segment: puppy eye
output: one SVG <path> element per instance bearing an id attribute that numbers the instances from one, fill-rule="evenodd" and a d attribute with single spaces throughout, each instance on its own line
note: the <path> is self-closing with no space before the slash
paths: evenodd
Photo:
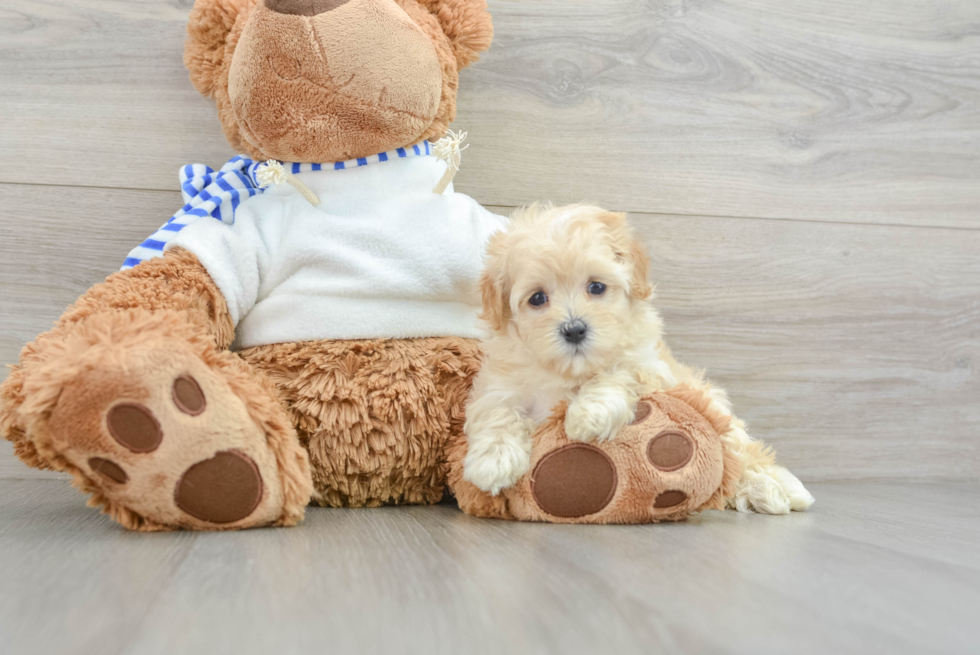
<path id="1" fill-rule="evenodd" d="M 588 289 L 589 294 L 598 296 L 603 294 L 607 288 L 606 284 L 594 281 L 589 284 Z"/>
<path id="2" fill-rule="evenodd" d="M 538 291 L 531 296 L 529 300 L 529 304 L 535 307 L 540 307 L 548 302 L 548 297 L 543 291 Z"/>

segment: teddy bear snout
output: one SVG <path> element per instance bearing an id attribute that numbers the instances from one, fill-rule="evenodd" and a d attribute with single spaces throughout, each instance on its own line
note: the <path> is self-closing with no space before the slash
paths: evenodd
<path id="1" fill-rule="evenodd" d="M 393 0 L 353 0 L 344 2 L 340 10 L 313 15 L 283 13 L 287 10 L 327 10 L 341 6 L 341 0 L 265 0 L 253 10 L 238 40 L 228 74 L 228 95 L 238 130 L 245 141 L 258 152 L 255 156 L 293 162 L 332 162 L 379 153 L 417 142 L 438 114 L 443 87 L 443 63 L 433 37 Z M 421 23 L 432 27 L 420 12 Z"/>
<path id="2" fill-rule="evenodd" d="M 314 16 L 331 11 L 349 2 L 349 0 L 265 0 L 265 7 L 272 11 L 283 14 L 305 16 Z"/>

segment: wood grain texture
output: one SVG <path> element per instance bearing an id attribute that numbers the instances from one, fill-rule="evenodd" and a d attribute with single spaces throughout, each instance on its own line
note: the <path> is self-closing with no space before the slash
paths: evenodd
<path id="1" fill-rule="evenodd" d="M 857 482 L 814 485 L 818 504 L 807 514 L 776 517 L 709 511 L 685 523 L 644 526 L 552 526 L 473 519 L 452 506 L 363 510 L 312 509 L 301 527 L 225 534 L 127 534 L 87 507 L 67 483 L 0 480 L 0 636 L 8 652 L 107 653 L 367 653 L 718 653 L 973 653 L 980 641 L 974 610 L 980 602 L 980 572 L 974 552 L 980 533 L 980 488 L 976 484 Z"/>
<path id="2" fill-rule="evenodd" d="M 177 533 L 165 539 L 141 538 L 120 531 L 108 518 L 85 506 L 81 496 L 64 481 L 5 481 L 0 484 L 0 564 L 0 640 L 6 653 L 118 653 L 118 644 L 130 639 L 147 617 L 159 590 L 174 576 L 192 547 L 194 535 Z"/>
<path id="3" fill-rule="evenodd" d="M 459 122 L 475 136 L 466 165 L 490 174 L 493 186 L 478 197 L 489 203 L 520 204 L 547 197 L 563 203 L 588 199 L 610 207 L 648 212 L 980 227 L 980 4 L 966 0 L 826 0 L 816 3 L 806 0 L 684 0 L 584 2 L 496 2 L 495 6 L 496 42 L 488 58 L 473 70 Z"/>
<path id="4" fill-rule="evenodd" d="M 615 208 L 645 212 L 980 227 L 980 4 L 969 0 L 822 0 L 656 0 L 491 0 L 497 42 L 480 63 L 463 73 L 458 128 L 469 130 L 473 147 L 468 150 L 458 188 L 489 204 L 516 205 L 544 198 L 565 203 L 587 199 Z M 0 181 L 172 190 L 174 169 L 190 161 L 221 162 L 232 154 L 223 139 L 211 103 L 193 92 L 180 59 L 189 0 L 2 0 L 0 14 L 0 159 L 24 165 L 0 168 Z"/>
<path id="5" fill-rule="evenodd" d="M 775 445 L 781 462 L 813 479 L 903 476 L 980 477 L 980 376 L 980 232 L 782 221 L 633 215 L 634 221 L 653 258 L 652 277 L 658 281 L 668 340 L 678 359 L 707 369 L 709 376 L 729 390 L 738 414 L 750 423 L 750 433 Z"/>
<path id="6" fill-rule="evenodd" d="M 776 446 L 781 460 L 806 480 L 904 476 L 977 479 L 980 468 L 980 381 L 977 374 L 980 348 L 980 231 L 951 229 L 635 214 L 630 218 L 650 252 L 669 341 L 680 360 L 707 368 L 711 377 L 730 390 L 739 415 L 749 421 L 753 433 Z M 0 205 L 12 211 L 0 228 L 0 361 L 13 363 L 21 346 L 49 326 L 78 295 L 116 269 L 131 247 L 157 228 L 181 202 L 176 192 L 46 187 L 43 194 L 30 185 L 0 185 Z M 0 452 L 0 476 L 20 476 L 26 469 Z"/>

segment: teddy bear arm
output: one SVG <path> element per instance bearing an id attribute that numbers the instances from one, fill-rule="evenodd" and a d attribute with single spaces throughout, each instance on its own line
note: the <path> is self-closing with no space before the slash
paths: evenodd
<path id="1" fill-rule="evenodd" d="M 105 282 L 94 286 L 69 308 L 56 324 L 55 333 L 97 313 L 144 309 L 152 312 L 169 311 L 181 312 L 189 322 L 213 337 L 219 350 L 228 348 L 234 339 L 234 326 L 225 299 L 207 271 L 194 254 L 179 248 L 167 252 L 163 257 L 147 261 L 135 268 L 110 275 Z"/>

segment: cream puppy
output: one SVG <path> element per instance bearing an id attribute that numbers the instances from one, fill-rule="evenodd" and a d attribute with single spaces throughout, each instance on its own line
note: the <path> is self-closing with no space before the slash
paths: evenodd
<path id="1" fill-rule="evenodd" d="M 552 207 L 536 205 L 516 212 L 507 231 L 495 234 L 488 246 L 486 267 L 481 280 L 484 319 L 492 334 L 484 343 L 485 361 L 477 377 L 466 412 L 465 434 L 469 443 L 463 477 L 481 489 L 495 495 L 521 478 L 529 469 L 533 432 L 557 404 L 567 400 L 566 431 L 570 439 L 587 442 L 610 440 L 633 419 L 640 395 L 684 383 L 706 389 L 719 410 L 732 414 L 726 392 L 704 380 L 703 374 L 674 360 L 662 339 L 662 321 L 652 303 L 653 289 L 648 280 L 648 260 L 640 244 L 633 237 L 624 215 L 589 206 Z M 741 511 L 781 514 L 808 508 L 814 500 L 795 476 L 776 464 L 772 451 L 746 434 L 743 422 L 736 419 L 724 438 L 744 460 L 745 474 L 729 505 Z"/>

